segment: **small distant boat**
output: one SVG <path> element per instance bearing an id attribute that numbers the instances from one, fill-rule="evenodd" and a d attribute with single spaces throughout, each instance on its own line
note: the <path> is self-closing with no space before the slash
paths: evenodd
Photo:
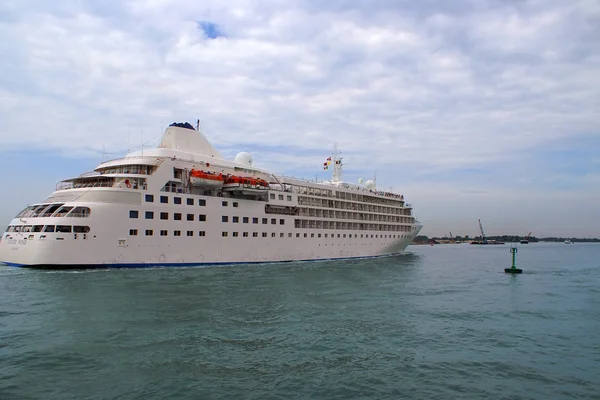
<path id="1" fill-rule="evenodd" d="M 571 240 L 569 239 L 568 239 L 563 243 L 568 244 L 572 244 Z"/>

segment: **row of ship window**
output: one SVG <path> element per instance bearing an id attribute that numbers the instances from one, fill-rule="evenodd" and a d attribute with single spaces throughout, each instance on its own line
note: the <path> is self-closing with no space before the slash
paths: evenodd
<path id="1" fill-rule="evenodd" d="M 284 196 L 283 194 L 279 194 L 277 199 L 282 201 L 284 200 Z M 270 199 L 274 200 L 275 198 L 275 194 L 273 193 L 270 194 Z M 287 195 L 287 201 L 292 201 L 292 197 L 291 195 Z"/>
<path id="2" fill-rule="evenodd" d="M 89 226 L 81 226 L 59 225 L 27 225 L 23 226 L 9 226 L 6 231 L 7 233 L 14 232 L 21 232 L 25 233 L 30 232 L 37 233 L 35 232 L 62 233 L 87 233 L 91 230 Z"/>
<path id="3" fill-rule="evenodd" d="M 129 218 L 134 219 L 139 219 L 139 210 L 129 210 Z M 169 212 L 160 212 L 158 217 L 162 220 L 169 220 Z M 154 219 L 155 211 L 145 211 L 145 219 Z M 173 220 L 180 221 L 184 218 L 182 213 L 173 213 Z M 186 214 L 186 221 L 195 221 L 195 214 Z M 231 216 L 231 223 L 240 223 L 240 217 L 238 216 Z M 202 222 L 206 221 L 206 214 L 198 214 L 198 221 Z M 242 223 L 250 223 L 250 217 L 241 217 Z M 253 216 L 252 221 L 253 224 L 259 224 L 259 218 Z M 222 216 L 222 222 L 229 222 L 229 216 Z M 262 218 L 262 224 L 268 224 L 268 218 Z M 271 218 L 271 224 L 277 224 L 277 218 Z M 281 225 L 285 225 L 285 220 L 280 218 L 279 223 Z"/>
<path id="4" fill-rule="evenodd" d="M 129 218 L 134 219 L 139 219 L 139 211 L 135 210 L 129 210 Z M 162 220 L 169 220 L 169 212 L 160 212 L 158 217 Z M 145 211 L 145 219 L 154 219 L 155 211 Z M 173 213 L 173 219 L 181 221 L 183 214 L 181 213 Z M 195 221 L 195 214 L 186 214 L 186 221 Z M 202 222 L 206 221 L 206 214 L 198 214 L 198 221 Z"/>
<path id="5" fill-rule="evenodd" d="M 129 235 L 132 236 L 137 236 L 138 234 L 138 229 L 130 229 L 129 231 Z M 153 236 L 154 232 L 154 230 L 148 229 L 149 230 L 145 230 L 145 236 Z M 168 231 L 166 230 L 160 230 L 159 232 L 160 236 L 168 236 Z M 176 230 L 172 232 L 174 236 L 182 236 L 182 231 L 178 230 Z M 189 236 L 194 236 L 194 231 L 186 231 L 186 236 L 191 237 Z M 199 231 L 197 236 L 202 236 L 200 237 L 206 236 L 206 232 L 204 231 Z"/>
<path id="6" fill-rule="evenodd" d="M 169 196 L 161 195 L 159 198 L 159 202 L 162 204 L 169 204 Z M 173 197 L 173 204 L 178 205 L 183 205 L 183 197 Z M 148 203 L 153 203 L 155 195 L 150 194 L 145 194 L 145 201 Z M 185 198 L 186 205 L 192 206 L 196 205 L 193 198 Z M 198 199 L 198 206 L 206 206 L 206 199 Z M 229 206 L 229 201 L 224 199 L 221 203 L 223 207 Z M 239 207 L 239 201 L 232 201 L 232 207 Z M 280 195 L 280 200 L 283 200 L 283 195 Z M 291 201 L 291 196 L 288 196 L 288 201 Z"/>
<path id="7" fill-rule="evenodd" d="M 161 204 L 169 204 L 169 196 L 165 196 L 162 195 L 158 197 Z M 145 201 L 149 203 L 153 203 L 155 195 L 151 194 L 145 194 Z M 181 197 L 173 197 L 173 204 L 181 205 L 183 200 Z M 195 204 L 194 199 L 192 198 L 186 198 L 186 204 L 192 206 Z M 198 206 L 206 206 L 206 199 L 198 199 Z"/>
<path id="8" fill-rule="evenodd" d="M 392 239 L 409 237 L 409 235 L 385 235 L 361 234 L 359 238 L 373 238 Z M 319 234 L 311 233 L 309 237 L 308 233 L 301 234 L 296 232 L 295 237 L 298 238 L 304 237 L 305 238 L 323 238 L 336 238 L 335 234 L 325 234 L 317 233 Z M 358 234 L 337 234 L 337 238 L 346 238 L 350 239 L 354 238 L 358 238 Z M 129 229 L 129 236 L 138 236 L 138 229 Z M 151 229 L 147 229 L 145 232 L 145 236 L 153 236 L 155 231 Z M 159 230 L 159 236 L 168 236 L 168 230 Z M 173 236 L 182 236 L 182 231 L 178 230 L 173 230 Z M 186 236 L 190 237 L 195 236 L 194 231 L 187 231 Z M 202 237 L 206 236 L 206 231 L 198 231 L 198 236 Z M 231 232 L 231 237 L 239 237 L 240 232 Z M 250 237 L 250 232 L 242 232 L 242 237 Z M 229 237 L 229 232 L 223 230 L 222 237 Z M 260 236 L 264 238 L 268 237 L 268 232 L 262 232 Z M 252 232 L 252 237 L 259 237 L 259 232 Z M 285 233 L 279 233 L 279 238 L 283 238 L 287 235 Z M 272 232 L 270 237 L 274 238 L 278 236 L 276 233 Z M 293 233 L 288 233 L 287 238 L 293 238 Z"/>

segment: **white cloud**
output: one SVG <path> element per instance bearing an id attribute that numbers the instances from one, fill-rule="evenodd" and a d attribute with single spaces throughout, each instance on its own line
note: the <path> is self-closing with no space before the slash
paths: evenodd
<path id="1" fill-rule="evenodd" d="M 45 148 L 69 154 L 89 155 L 90 149 L 124 150 L 131 143 L 151 141 L 169 122 L 200 119 L 209 136 L 229 148 L 286 146 L 295 150 L 287 157 L 258 150 L 265 167 L 283 168 L 279 160 L 287 158 L 286 171 L 308 170 L 337 140 L 354 167 L 369 166 L 363 175 L 397 168 L 412 174 L 417 170 L 433 172 L 515 162 L 549 143 L 573 138 L 597 135 L 600 57 L 595 54 L 600 45 L 600 3 L 595 1 L 491 2 L 459 1 L 419 2 L 378 0 L 367 4 L 343 2 L 289 2 L 236 0 L 223 3 L 153 0 L 126 2 L 9 2 L 0 7 L 0 115 L 3 121 L 0 148 Z M 208 41 L 198 29 L 198 21 L 213 21 L 227 37 Z M 390 173 L 385 177 L 393 186 L 401 186 L 405 176 Z M 313 150 L 316 155 L 292 159 L 293 155 Z M 503 182 L 494 183 L 501 190 Z"/>

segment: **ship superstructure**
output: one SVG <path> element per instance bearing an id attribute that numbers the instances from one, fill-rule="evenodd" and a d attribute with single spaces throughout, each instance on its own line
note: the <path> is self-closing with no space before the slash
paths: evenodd
<path id="1" fill-rule="evenodd" d="M 365 185 L 345 183 L 341 179 L 342 164 L 337 149 L 324 165 L 334 164 L 332 181 L 320 182 L 275 175 L 253 165 L 251 155 L 241 152 L 233 161 L 225 160 L 201 132 L 189 124 L 175 123 L 168 127 L 158 148 L 130 153 L 126 157 L 101 163 L 94 171 L 59 183 L 55 191 L 44 201 L 28 206 L 12 220 L 0 243 L 0 262 L 16 266 L 70 268 L 125 266 L 164 266 L 335 259 L 380 256 L 402 253 L 421 229 L 402 195 L 376 190 L 374 181 L 367 181 Z"/>

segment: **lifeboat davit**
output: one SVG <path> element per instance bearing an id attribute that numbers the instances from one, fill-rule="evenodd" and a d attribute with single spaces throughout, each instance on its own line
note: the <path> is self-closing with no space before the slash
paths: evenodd
<path id="1" fill-rule="evenodd" d="M 193 186 L 199 187 L 216 188 L 222 188 L 224 181 L 222 174 L 219 174 L 208 172 L 196 170 L 190 170 L 190 181 Z"/>

